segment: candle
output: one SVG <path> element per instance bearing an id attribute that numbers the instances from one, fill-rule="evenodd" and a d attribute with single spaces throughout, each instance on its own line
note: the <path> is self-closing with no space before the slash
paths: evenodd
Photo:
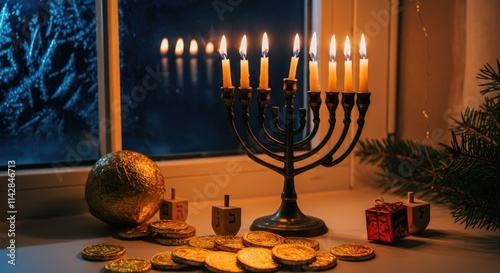
<path id="1" fill-rule="evenodd" d="M 314 32 L 312 36 L 310 48 L 310 52 L 311 61 L 309 61 L 309 80 L 310 86 L 309 90 L 314 91 L 319 91 L 318 71 L 317 54 L 316 56 L 317 50 L 317 42 L 316 33 Z"/>
<path id="2" fill-rule="evenodd" d="M 198 49 L 198 45 L 196 40 L 194 39 L 193 38 L 190 42 L 190 46 L 189 50 L 191 57 L 190 61 L 191 81 L 194 84 L 192 85 L 197 85 L 198 81 L 197 57 Z"/>
<path id="3" fill-rule="evenodd" d="M 213 81 L 213 60 L 212 55 L 214 51 L 214 46 L 212 42 L 208 42 L 205 49 L 205 53 L 207 57 L 206 61 L 207 73 L 206 78 L 207 76 L 207 83 L 208 85 L 212 85 Z"/>
<path id="4" fill-rule="evenodd" d="M 296 34 L 294 42 L 293 51 L 293 55 L 291 59 L 291 62 L 289 74 L 288 78 L 291 79 L 295 79 L 297 66 L 299 58 L 298 57 L 300 50 L 300 45 L 299 38 L 298 34 Z"/>
<path id="5" fill-rule="evenodd" d="M 351 54 L 350 43 L 349 38 L 347 35 L 346 38 L 344 48 L 344 55 L 346 59 L 345 61 L 345 65 L 344 86 L 344 91 L 348 92 L 352 92 L 353 91 L 352 78 L 352 61 L 350 60 Z"/>
<path id="6" fill-rule="evenodd" d="M 246 59 L 247 51 L 247 39 L 245 34 L 242 39 L 239 52 L 241 57 L 240 64 L 240 87 L 243 88 L 250 88 L 249 79 L 249 73 L 248 60 Z"/>
<path id="7" fill-rule="evenodd" d="M 362 92 L 368 92 L 368 63 L 366 45 L 364 34 L 362 34 L 360 44 L 360 64 L 359 85 L 359 91 Z"/>
<path id="8" fill-rule="evenodd" d="M 183 84 L 183 61 L 182 57 L 184 50 L 184 42 L 182 38 L 178 38 L 175 49 L 175 55 L 177 56 L 176 60 L 177 80 L 177 86 L 182 88 Z"/>
<path id="9" fill-rule="evenodd" d="M 336 91 L 337 89 L 337 75 L 336 52 L 336 42 L 335 35 L 332 35 L 330 46 L 329 57 L 330 55 L 329 68 L 328 89 L 330 91 Z"/>
<path id="10" fill-rule="evenodd" d="M 160 47 L 160 55 L 162 56 L 161 61 L 162 67 L 163 77 L 165 80 L 164 84 L 167 85 L 168 85 L 168 59 L 167 55 L 169 47 L 168 39 L 167 38 L 163 38 Z"/>
<path id="11" fill-rule="evenodd" d="M 262 54 L 260 66 L 260 68 L 259 89 L 268 89 L 268 68 L 269 60 L 267 56 L 269 52 L 269 46 L 268 39 L 266 31 L 263 35 L 262 46 Z"/>
<path id="12" fill-rule="evenodd" d="M 223 35 L 221 40 L 220 49 L 220 54 L 223 59 L 222 62 L 222 68 L 223 84 L 223 88 L 227 88 L 232 87 L 232 82 L 230 68 L 230 62 L 228 58 L 227 57 L 227 50 L 226 39 L 224 35 Z"/>

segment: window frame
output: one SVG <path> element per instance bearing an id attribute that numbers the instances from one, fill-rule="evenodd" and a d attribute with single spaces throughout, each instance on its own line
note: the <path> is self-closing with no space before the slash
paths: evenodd
<path id="1" fill-rule="evenodd" d="M 209 158 L 156 161 L 166 180 L 166 188 L 175 187 L 179 195 L 193 201 L 207 201 L 229 193 L 233 196 L 243 198 L 255 196 L 275 195 L 278 199 L 283 183 L 281 177 L 272 171 L 255 163 L 245 155 L 234 155 Z M 113 104 L 113 100 L 119 99 L 119 94 L 111 94 L 109 90 L 120 90 L 118 47 L 116 42 L 102 40 L 101 36 L 118 31 L 118 0 L 96 0 L 96 11 L 98 31 L 99 87 L 99 110 L 101 150 L 103 154 L 113 150 L 119 150 L 121 146 L 121 138 L 117 132 L 121 132 L 121 119 L 116 120 L 120 113 L 117 108 L 121 103 Z M 61 205 L 67 199 L 62 197 L 71 192 L 70 196 L 75 196 L 84 202 L 84 188 L 91 166 L 70 166 L 66 168 L 57 167 L 42 169 L 18 170 L 16 177 L 16 189 L 27 194 L 19 194 L 21 207 L 25 210 L 23 217 L 40 217 L 37 207 L 41 203 L 46 206 L 55 208 Z M 342 29 L 351 35 L 360 35 L 348 22 L 344 25 L 334 25 L 330 23 L 332 11 L 338 11 L 346 6 L 351 13 L 347 16 L 353 25 L 359 19 L 357 14 L 370 14 L 370 8 L 365 8 L 363 4 L 373 0 L 337 1 L 307 0 L 309 8 L 304 11 L 310 19 L 309 28 L 304 31 L 310 36 L 312 28 L 319 32 L 318 37 L 327 37 L 335 30 Z M 296 188 L 299 193 L 350 189 L 357 185 L 354 176 L 355 161 L 351 156 L 333 168 L 318 167 L 296 177 Z M 387 59 L 384 65 L 387 77 L 385 85 L 376 87 L 387 92 L 387 100 L 379 100 L 387 109 L 381 114 L 383 118 L 381 122 L 387 129 L 381 134 L 386 135 L 394 128 L 397 43 L 397 30 L 398 12 L 391 12 L 388 29 L 389 45 Z M 328 65 L 324 62 L 320 67 L 320 86 L 326 86 Z M 322 118 L 316 142 L 325 134 L 328 123 L 327 118 Z M 384 2 L 392 8 L 399 7 L 399 0 L 378 0 L 379 6 L 383 6 Z M 307 77 L 307 58 L 301 60 L 305 80 Z M 380 136 L 380 131 L 374 134 L 364 132 L 363 137 Z M 355 128 L 356 111 L 353 116 L 352 133 Z M 1 173 L 0 179 L 5 182 L 8 174 Z M 324 117 L 328 114 L 323 106 L 320 113 Z M 264 182 L 270 178 L 279 181 L 270 183 Z M 341 126 L 341 117 L 339 112 L 337 126 Z M 310 160 L 321 157 L 320 152 Z M 5 195 L 6 189 L 1 188 L 0 192 Z M 369 111 L 368 115 L 372 115 L 374 111 Z M 339 181 L 332 182 L 332 177 Z M 303 90 L 306 86 L 304 82 L 302 86 Z M 112 39 L 118 39 L 117 35 Z"/>

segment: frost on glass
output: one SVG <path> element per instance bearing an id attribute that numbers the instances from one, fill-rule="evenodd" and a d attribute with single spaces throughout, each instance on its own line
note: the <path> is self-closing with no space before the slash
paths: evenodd
<path id="1" fill-rule="evenodd" d="M 33 0 L 13 1 L 0 0 L 0 116 L 2 117 L 0 127 L 0 162 L 15 160 L 18 165 L 47 164 L 55 167 L 80 165 L 83 161 L 96 159 L 98 155 L 97 65 L 95 5 L 95 0 L 62 0 L 40 1 Z"/>

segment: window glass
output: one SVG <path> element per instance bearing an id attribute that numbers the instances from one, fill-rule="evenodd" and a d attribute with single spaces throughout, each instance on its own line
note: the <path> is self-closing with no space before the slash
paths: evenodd
<path id="1" fill-rule="evenodd" d="M 55 0 L 43 1 L 33 0 L 11 1 L 0 0 L 0 116 L 2 117 L 0 127 L 0 162 L 15 160 L 17 166 L 23 165 L 28 166 L 32 165 L 73 166 L 89 160 L 94 161 L 99 156 L 98 142 L 97 70 L 96 49 L 95 0 Z"/>
<path id="2" fill-rule="evenodd" d="M 153 157 L 193 156 L 235 153 L 239 149 L 226 118 L 226 110 L 220 99 L 222 80 L 221 58 L 218 52 L 222 35 L 226 35 L 231 66 L 233 86 L 239 87 L 240 61 L 239 49 L 242 37 L 246 34 L 248 42 L 247 56 L 250 69 L 250 85 L 256 89 L 259 84 L 259 77 L 262 37 L 266 31 L 269 38 L 269 86 L 272 90 L 271 99 L 266 116 L 270 119 L 272 106 L 283 106 L 284 101 L 282 89 L 283 79 L 288 76 L 295 34 L 300 34 L 303 50 L 305 22 L 304 10 L 306 1 L 272 0 L 254 0 L 250 1 L 236 0 L 182 0 L 158 1 L 120 0 L 120 35 L 123 148 L 138 151 Z M 251 124 L 256 129 L 256 112 L 255 91 L 251 111 Z M 303 106 L 303 91 L 299 83 L 299 92 L 296 97 L 296 108 Z M 301 64 L 309 57 L 302 51 L 297 78 L 302 83 Z M 241 124 L 240 103 L 235 100 L 235 120 Z M 163 38 L 168 39 L 168 51 L 159 52 Z M 176 47 L 179 39 L 183 40 L 184 48 L 176 53 Z M 190 53 L 191 40 L 197 45 L 197 53 Z"/>

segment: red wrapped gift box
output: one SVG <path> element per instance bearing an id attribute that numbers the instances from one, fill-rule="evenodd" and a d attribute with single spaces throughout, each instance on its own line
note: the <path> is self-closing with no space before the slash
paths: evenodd
<path id="1" fill-rule="evenodd" d="M 407 208 L 402 202 L 392 203 L 385 203 L 382 198 L 381 200 L 376 200 L 376 206 L 366 210 L 366 214 L 367 234 L 368 240 L 375 240 L 390 243 L 392 243 L 402 238 L 409 236 L 407 214 Z"/>

